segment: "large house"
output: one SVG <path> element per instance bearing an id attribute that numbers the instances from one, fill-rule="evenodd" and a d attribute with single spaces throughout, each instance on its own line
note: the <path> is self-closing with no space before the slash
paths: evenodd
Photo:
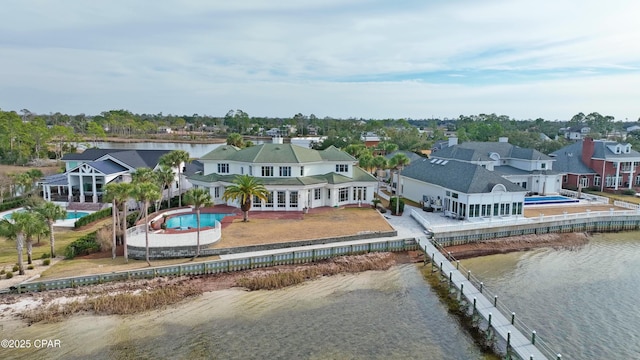
<path id="1" fill-rule="evenodd" d="M 161 156 L 169 152 L 169 150 L 133 150 L 111 149 L 88 149 L 83 152 L 67 154 L 61 159 L 65 164 L 65 172 L 47 177 L 42 182 L 44 200 L 52 201 L 90 203 L 101 204 L 102 200 L 103 189 L 106 184 L 113 182 L 131 181 L 131 174 L 139 168 L 149 168 L 155 171 L 159 166 L 159 160 Z M 176 180 L 172 186 L 175 187 L 173 193 L 177 193 L 177 175 Z M 173 170 L 177 174 L 177 169 Z"/>
<path id="2" fill-rule="evenodd" d="M 554 159 L 534 149 L 522 148 L 508 143 L 508 138 L 502 136 L 498 142 L 466 142 L 461 144 L 457 144 L 457 137 L 449 138 L 449 146 L 432 153 L 432 158 L 447 160 L 455 160 L 478 165 L 535 194 L 557 194 L 561 189 L 561 180 L 564 173 L 553 168 Z"/>
<path id="3" fill-rule="evenodd" d="M 523 214 L 524 197 L 527 192 L 524 188 L 509 181 L 496 173 L 476 164 L 455 160 L 418 158 L 412 160 L 408 166 L 401 170 L 400 191 L 402 196 L 416 202 L 420 201 L 442 211 L 449 216 L 462 219 L 518 216 Z"/>
<path id="4" fill-rule="evenodd" d="M 635 187 L 640 187 L 640 153 L 632 149 L 630 144 L 624 144 L 613 141 L 601 140 L 594 140 L 588 137 L 580 141 L 576 142 L 550 154 L 555 160 L 555 167 L 567 175 L 563 177 L 562 184 L 563 188 L 573 189 L 586 188 L 594 188 L 600 191 L 613 190 L 618 190 L 622 188 L 631 189 Z"/>
<path id="5" fill-rule="evenodd" d="M 352 156 L 332 146 L 324 150 L 319 151 L 292 144 L 277 143 L 263 144 L 241 149 L 229 145 L 221 146 L 198 159 L 203 163 L 204 169 L 203 174 L 197 174 L 186 177 L 196 187 L 208 188 L 215 204 L 226 203 L 222 198 L 225 188 L 233 183 L 236 175 L 248 174 L 259 179 L 270 193 L 267 201 L 254 198 L 252 210 L 265 211 L 302 211 L 306 209 L 327 206 L 340 206 L 352 204 L 370 204 L 377 184 L 377 179 L 357 166 L 357 160 Z M 239 202 L 230 201 L 226 204 L 239 207 Z"/>

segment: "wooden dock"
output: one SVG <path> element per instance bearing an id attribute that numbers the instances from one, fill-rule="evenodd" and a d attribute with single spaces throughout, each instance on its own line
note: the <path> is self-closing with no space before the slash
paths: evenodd
<path id="1" fill-rule="evenodd" d="M 490 325 L 490 327 L 508 343 L 508 350 L 515 352 L 522 359 L 528 360 L 531 359 L 550 359 L 545 354 L 533 344 L 530 338 L 524 335 L 512 324 L 511 315 L 502 314 L 499 309 L 494 306 L 494 302 L 490 300 L 482 293 L 461 273 L 456 268 L 431 242 L 426 236 L 421 236 L 416 238 L 417 243 L 431 260 L 435 266 L 441 269 L 442 273 L 449 276 L 452 284 L 467 300 L 471 304 L 475 303 L 476 312 L 482 316 Z"/>

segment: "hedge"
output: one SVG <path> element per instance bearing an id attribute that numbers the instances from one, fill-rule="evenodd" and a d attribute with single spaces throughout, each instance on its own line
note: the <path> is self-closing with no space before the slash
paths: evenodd
<path id="1" fill-rule="evenodd" d="M 100 251 L 100 247 L 96 240 L 96 232 L 92 232 L 79 238 L 68 245 L 65 249 L 65 257 L 68 259 L 72 259 L 76 256 L 86 255 Z"/>
<path id="2" fill-rule="evenodd" d="M 91 223 L 98 220 L 110 217 L 112 213 L 111 212 L 111 207 L 109 207 L 93 213 L 87 215 L 80 218 L 76 221 L 74 226 L 76 229 Z"/>
<path id="3" fill-rule="evenodd" d="M 26 198 L 12 198 L 14 199 L 3 201 L 0 205 L 0 211 L 4 211 L 21 207 L 25 204 L 26 200 Z"/>

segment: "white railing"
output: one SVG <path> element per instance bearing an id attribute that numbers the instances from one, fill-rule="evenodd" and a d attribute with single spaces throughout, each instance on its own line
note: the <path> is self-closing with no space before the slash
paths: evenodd
<path id="1" fill-rule="evenodd" d="M 159 247 L 171 247 L 196 246 L 197 242 L 197 231 L 193 230 L 187 231 L 173 231 L 169 233 L 149 231 L 149 246 L 154 248 Z M 127 244 L 132 246 L 141 247 L 146 247 L 145 230 L 145 225 L 143 224 L 127 229 Z M 208 227 L 200 231 L 200 242 L 201 246 L 213 244 L 220 240 L 221 236 L 221 225 L 217 220 L 213 228 Z"/>
<path id="2" fill-rule="evenodd" d="M 615 200 L 613 205 L 624 208 L 631 209 L 635 210 L 639 208 L 639 205 L 619 200 Z"/>
<path id="3" fill-rule="evenodd" d="M 411 216 L 427 230 L 431 231 L 431 227 L 432 227 L 429 221 L 428 221 L 418 212 L 414 209 L 411 209 Z"/>
<path id="4" fill-rule="evenodd" d="M 489 228 L 493 228 L 505 225 L 530 224 L 533 223 L 541 224 L 565 220 L 591 218 L 601 217 L 636 216 L 640 216 L 640 207 L 636 207 L 635 210 L 619 210 L 617 211 L 612 208 L 608 211 L 588 211 L 580 213 L 566 213 L 559 215 L 547 215 L 541 214 L 540 216 L 527 218 L 522 216 L 507 217 L 498 219 L 490 218 L 485 221 L 477 222 L 461 222 L 457 224 L 452 224 L 432 225 L 430 231 L 437 233 L 443 233 L 461 230 L 472 230 Z"/>
<path id="5" fill-rule="evenodd" d="M 587 200 L 591 202 L 606 204 L 609 204 L 609 198 L 602 196 L 582 192 L 580 195 L 580 199 Z M 576 191 L 569 190 L 565 189 L 561 189 L 558 194 L 565 196 L 578 199 L 578 192 Z"/>

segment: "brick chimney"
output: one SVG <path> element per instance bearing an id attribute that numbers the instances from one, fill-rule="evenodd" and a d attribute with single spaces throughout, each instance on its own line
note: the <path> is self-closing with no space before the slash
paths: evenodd
<path id="1" fill-rule="evenodd" d="M 582 149 L 582 160 L 584 164 L 590 167 L 591 165 L 591 159 L 594 153 L 594 147 L 595 147 L 593 139 L 589 137 L 585 137 L 583 140 Z"/>

